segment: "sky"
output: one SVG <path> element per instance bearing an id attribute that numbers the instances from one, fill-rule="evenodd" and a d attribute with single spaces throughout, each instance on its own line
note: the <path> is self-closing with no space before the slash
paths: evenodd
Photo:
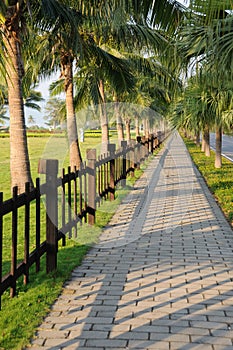
<path id="1" fill-rule="evenodd" d="M 36 88 L 37 91 L 40 91 L 44 100 L 41 104 L 40 102 L 41 110 L 40 112 L 39 112 L 33 109 L 27 108 L 26 106 L 25 110 L 25 114 L 26 124 L 28 125 L 27 121 L 29 116 L 32 115 L 32 116 L 35 120 L 35 124 L 39 126 L 45 126 L 45 121 L 43 117 L 44 117 L 45 113 L 44 109 L 45 109 L 46 102 L 49 98 L 49 86 L 52 82 L 56 80 L 58 76 L 58 74 L 54 74 L 50 79 L 45 79 L 39 83 L 37 87 Z"/>

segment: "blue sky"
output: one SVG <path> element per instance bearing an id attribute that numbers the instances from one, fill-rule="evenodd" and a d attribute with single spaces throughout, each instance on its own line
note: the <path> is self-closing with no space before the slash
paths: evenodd
<path id="1" fill-rule="evenodd" d="M 29 108 L 25 108 L 25 112 L 26 124 L 29 116 L 32 115 L 35 120 L 35 124 L 36 124 L 39 126 L 44 126 L 45 124 L 45 120 L 43 119 L 45 112 L 44 114 L 44 110 L 46 103 L 46 102 L 49 98 L 49 85 L 51 82 L 56 80 L 59 74 L 54 74 L 54 75 L 52 78 L 41 81 L 36 89 L 36 90 L 41 92 L 43 97 L 45 101 L 40 104 L 41 106 L 41 112 L 39 112 L 35 110 Z"/>

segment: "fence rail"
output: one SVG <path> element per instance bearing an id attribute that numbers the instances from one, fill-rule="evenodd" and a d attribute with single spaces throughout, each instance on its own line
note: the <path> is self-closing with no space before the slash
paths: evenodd
<path id="1" fill-rule="evenodd" d="M 72 172 L 69 166 L 67 174 L 63 169 L 62 176 L 58 178 L 58 160 L 39 160 L 39 172 L 46 175 L 46 182 L 42 184 L 37 177 L 35 188 L 30 190 L 29 183 L 25 183 L 25 190 L 24 194 L 18 194 L 17 186 L 13 188 L 13 197 L 3 202 L 3 192 L 0 193 L 0 309 L 1 307 L 1 295 L 10 287 L 10 297 L 16 296 L 16 286 L 18 278 L 23 275 L 25 284 L 29 283 L 29 269 L 35 263 L 37 273 L 40 269 L 40 259 L 46 253 L 46 269 L 48 273 L 57 268 L 57 261 L 58 243 L 61 239 L 62 246 L 66 245 L 66 238 L 77 237 L 79 225 L 86 221 L 92 226 L 95 222 L 96 206 L 106 199 L 114 200 L 116 185 L 121 181 L 122 186 L 125 186 L 127 174 L 133 176 L 135 168 L 140 168 L 140 164 L 158 147 L 164 138 L 163 133 L 157 136 L 151 134 L 149 139 L 139 137 L 129 144 L 123 140 L 120 148 L 116 150 L 115 144 L 108 144 L 108 153 L 97 158 L 95 149 L 87 151 L 87 160 L 82 165 L 80 169 Z M 9 271 L 3 271 L 4 221 L 4 216 L 11 214 L 11 239 L 11 259 Z M 24 227 L 19 229 L 24 231 L 24 258 L 18 261 L 19 215 L 20 208 L 24 210 Z M 42 224 L 41 215 L 41 206 L 44 200 L 46 211 L 46 220 Z M 35 242 L 35 248 L 30 251 L 32 231 Z M 31 222 L 32 211 L 35 222 L 32 228 Z M 42 240 L 42 225 L 44 225 L 43 230 L 47 233 Z"/>

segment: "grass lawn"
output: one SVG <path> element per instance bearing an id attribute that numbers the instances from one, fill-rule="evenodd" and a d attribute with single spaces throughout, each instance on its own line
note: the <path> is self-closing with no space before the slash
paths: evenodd
<path id="1" fill-rule="evenodd" d="M 59 134 L 59 135 L 54 134 L 49 136 L 48 134 L 44 135 L 36 134 L 37 136 L 33 138 L 33 133 L 28 139 L 29 156 L 30 158 L 31 170 L 33 181 L 40 176 L 38 173 L 38 163 L 40 158 L 50 158 L 59 160 L 59 171 L 61 175 L 62 167 L 67 168 L 69 164 L 68 145 L 65 137 Z M 9 137 L 1 138 L 0 136 L 0 145 L 1 149 L 0 156 L 0 166 L 1 170 L 0 183 L 0 192 L 4 192 L 4 199 L 7 199 L 11 197 L 10 179 L 10 150 Z M 101 143 L 101 133 L 96 133 L 92 136 L 92 132 L 87 132 L 85 137 L 84 142 L 80 142 L 81 153 L 84 161 L 86 157 L 86 150 L 92 148 L 97 148 L 97 156 L 100 149 Z M 113 131 L 111 131 L 110 136 L 110 142 L 117 143 L 116 133 Z"/>
<path id="2" fill-rule="evenodd" d="M 102 229 L 109 221 L 122 199 L 130 190 L 135 180 L 141 176 L 143 169 L 142 165 L 141 170 L 135 171 L 135 178 L 128 177 L 126 188 L 117 190 L 116 196 L 116 200 L 112 202 L 107 201 L 103 203 L 96 215 L 96 226 L 90 228 L 87 224 L 78 230 L 78 239 L 67 240 L 67 245 L 64 247 L 59 247 L 58 260 L 58 267 L 56 272 L 47 275 L 45 271 L 45 256 L 41 261 L 41 271 L 35 274 L 35 265 L 30 268 L 30 283 L 26 286 L 23 285 L 23 277 L 17 283 L 17 295 L 12 300 L 9 296 L 9 291 L 6 291 L 2 297 L 2 309 L 0 312 L 0 350 L 22 349 L 27 344 L 33 335 L 36 328 L 40 323 L 48 311 L 50 307 L 61 291 L 64 281 L 68 279 L 73 269 L 79 265 L 91 245 L 96 242 Z M 28 138 L 33 179 L 37 178 L 37 167 L 38 161 L 44 154 L 44 150 L 48 149 L 59 153 L 64 145 L 62 139 L 56 140 L 58 148 L 48 147 L 48 143 L 51 142 L 51 137 L 44 137 Z M 9 158 L 9 138 L 0 138 L 1 149 L 5 151 L 0 154 L 1 167 L 0 188 L 4 193 L 4 198 L 10 197 Z M 100 145 L 100 137 L 86 137 L 86 141 L 80 145 L 84 156 L 87 148 L 94 148 L 95 145 Z M 6 254 L 3 263 L 3 268 L 7 271 L 9 264 L 9 258 Z M 11 237 L 5 237 L 6 242 L 3 250 L 10 247 Z M 68 165 L 68 157 L 62 155 L 61 159 L 64 165 Z M 9 217 L 4 225 L 9 227 L 9 233 L 10 231 L 11 218 Z M 23 250 L 23 240 L 19 239 L 19 246 L 18 251 Z"/>
<path id="3" fill-rule="evenodd" d="M 206 157 L 199 147 L 198 147 L 191 141 L 187 139 L 184 139 L 186 145 L 194 162 L 205 179 L 207 184 L 223 211 L 225 215 L 229 222 L 233 225 L 233 163 L 223 157 L 222 161 L 222 168 L 218 169 L 214 168 L 215 152 L 211 151 L 211 157 Z"/>

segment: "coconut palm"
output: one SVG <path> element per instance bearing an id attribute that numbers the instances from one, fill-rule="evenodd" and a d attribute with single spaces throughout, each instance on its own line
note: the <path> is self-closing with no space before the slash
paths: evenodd
<path id="1" fill-rule="evenodd" d="M 223 123 L 226 124 L 226 117 L 230 118 L 228 124 L 231 123 L 231 113 L 228 111 L 231 110 L 231 89 L 229 86 L 229 77 L 232 73 L 231 51 L 231 46 L 230 38 L 232 35 L 232 15 L 226 10 L 232 10 L 232 4 L 229 0 L 223 1 L 210 1 L 190 0 L 191 18 L 191 22 L 181 30 L 182 41 L 180 43 L 181 50 L 185 56 L 186 60 L 192 63 L 194 68 L 194 73 L 199 80 L 200 89 L 203 89 L 204 100 L 207 107 L 206 113 L 210 115 L 216 126 L 216 152 L 215 167 L 221 167 L 221 135 Z M 203 135 L 203 144 L 208 143 L 209 135 L 207 126 L 205 126 L 205 131 Z"/>
<path id="2" fill-rule="evenodd" d="M 89 104 L 99 105 L 98 112 L 101 120 L 102 130 L 102 143 L 107 144 L 109 139 L 108 132 L 108 124 L 106 106 L 106 99 L 104 87 L 106 81 L 110 87 L 111 85 L 111 90 L 116 90 L 120 92 L 130 89 L 133 85 L 133 77 L 130 71 L 129 64 L 126 59 L 121 59 L 107 52 L 99 47 L 94 42 L 89 46 L 90 50 L 90 53 L 87 58 L 79 61 L 79 66 L 73 80 L 75 85 L 76 93 L 74 100 L 74 104 L 78 110 L 79 109 Z M 62 83 L 58 81 L 52 85 L 50 90 L 53 96 L 61 92 Z"/>
<path id="3" fill-rule="evenodd" d="M 52 128 L 53 129 L 54 129 L 63 123 L 64 123 L 66 118 L 65 113 L 65 101 L 59 98 L 50 98 L 47 102 L 45 108 L 45 114 L 44 118 L 47 122 L 45 123 Z"/>
<path id="4" fill-rule="evenodd" d="M 105 2 L 95 7 L 93 2 L 87 2 L 79 7 L 79 2 L 72 3 L 76 10 L 84 14 L 88 19 L 88 26 L 85 22 L 81 26 L 82 34 L 86 39 L 84 42 L 89 44 L 87 46 L 82 43 L 83 53 L 88 56 L 86 48 L 90 51 L 90 42 L 95 54 L 96 49 L 93 43 L 98 44 L 99 48 L 105 49 L 105 47 L 101 47 L 102 42 L 105 45 L 113 42 L 116 47 L 122 46 L 123 41 L 128 48 L 131 41 L 131 48 L 135 50 L 135 43 L 138 48 L 146 47 L 144 46 L 149 43 L 160 47 L 165 41 L 158 31 L 154 31 L 146 25 L 148 14 L 153 15 L 153 23 L 162 22 L 161 18 L 163 17 L 163 26 L 165 23 L 164 18 L 165 12 L 161 13 L 161 7 L 157 7 L 150 2 L 144 1 L 140 1 L 142 13 L 135 6 L 135 2 L 129 2 L 128 6 L 119 1 Z M 96 90 L 100 102 L 99 111 L 102 121 L 102 139 L 103 143 L 108 143 L 108 125 L 107 116 L 105 108 L 105 84 L 104 77 L 100 76 L 97 81 L 98 91 Z M 169 19 L 174 18 L 178 12 L 175 6 L 169 1 L 160 1 L 161 5 L 167 3 L 167 7 L 166 15 L 170 15 Z M 92 64 L 99 69 L 99 59 L 94 63 L 92 59 Z M 78 59 L 80 67 L 80 55 Z M 65 35 L 66 43 L 68 38 Z M 122 124 L 118 123 L 119 127 Z M 67 53 L 68 50 L 63 51 Z M 118 83 L 118 90 L 120 86 Z M 91 8 L 91 14 L 89 11 Z"/>
<path id="5" fill-rule="evenodd" d="M 4 52 L 4 56 L 1 56 L 1 63 L 4 63 L 5 73 L 8 90 L 8 97 L 10 117 L 10 138 L 11 180 L 12 186 L 18 186 L 19 193 L 24 191 L 25 182 L 32 184 L 26 134 L 25 118 L 23 102 L 22 84 L 22 80 L 24 76 L 24 53 L 29 52 L 31 47 L 27 46 L 28 41 L 27 37 L 29 34 L 29 28 L 33 23 L 35 32 L 38 27 L 41 34 L 45 29 L 53 28 L 58 18 L 62 18 L 64 22 L 68 23 L 73 20 L 72 12 L 68 7 L 56 0 L 50 0 L 41 2 L 37 1 L 16 0 L 8 1 L 4 0 L 1 4 L 0 11 L 0 28 L 1 42 Z"/>

